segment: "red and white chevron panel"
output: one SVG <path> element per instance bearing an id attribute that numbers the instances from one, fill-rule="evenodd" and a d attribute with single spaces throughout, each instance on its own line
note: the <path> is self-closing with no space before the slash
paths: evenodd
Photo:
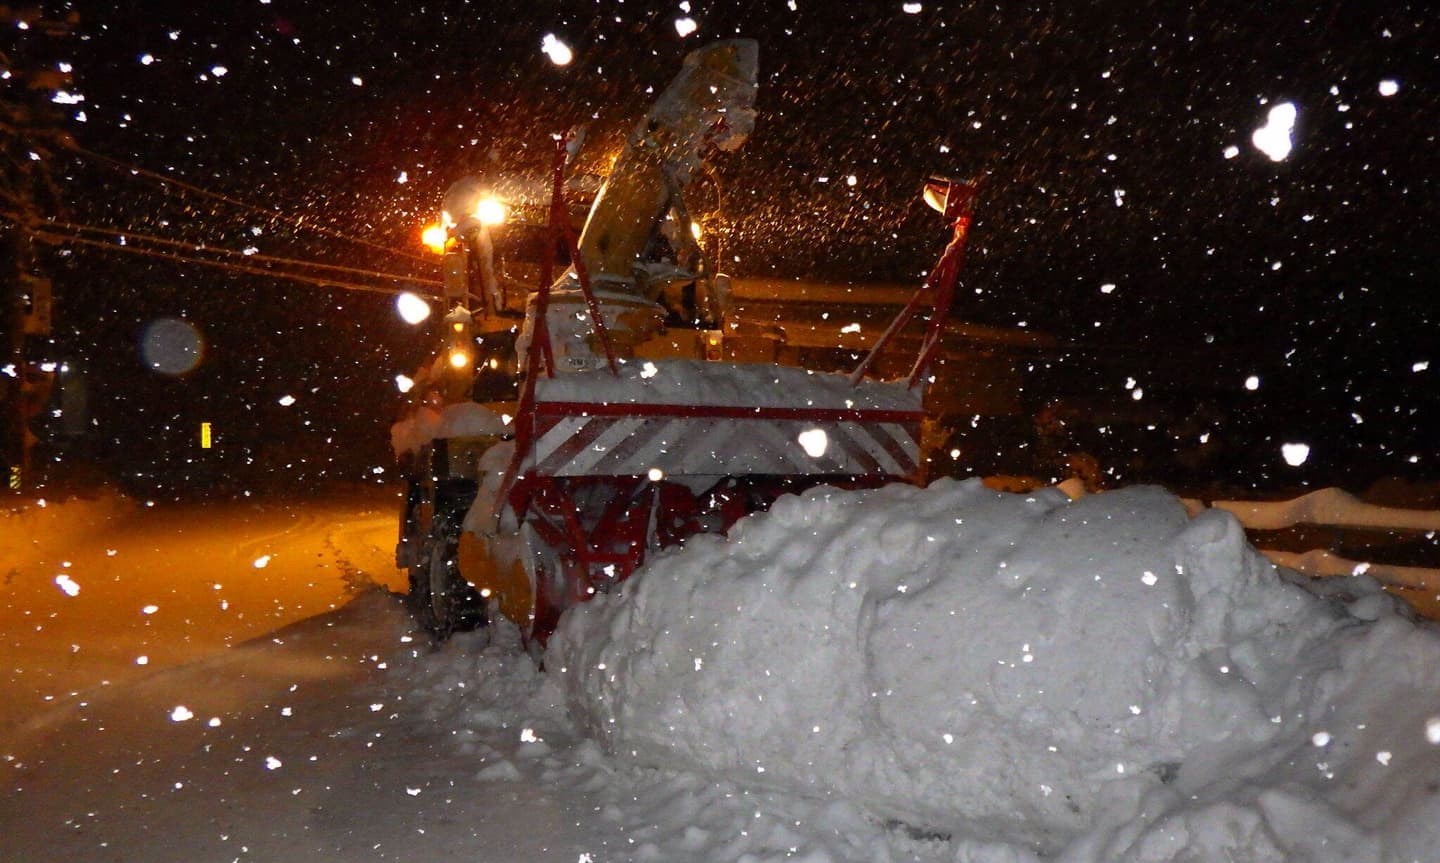
<path id="1" fill-rule="evenodd" d="M 660 405 L 607 405 L 546 403 L 538 406 L 533 447 L 525 469 L 547 476 L 636 476 L 658 469 L 668 476 L 785 475 L 824 475 L 908 477 L 917 471 L 919 415 L 900 411 L 825 411 Z"/>

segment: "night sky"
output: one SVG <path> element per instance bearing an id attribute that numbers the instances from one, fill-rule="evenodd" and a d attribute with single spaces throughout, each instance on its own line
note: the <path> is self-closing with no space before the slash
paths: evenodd
<path id="1" fill-rule="evenodd" d="M 690 50 L 713 38 L 758 38 L 762 71 L 756 132 L 743 150 L 717 160 L 729 218 L 728 267 L 739 276 L 812 276 L 843 281 L 918 281 L 944 245 L 945 225 L 917 199 L 927 174 L 979 175 L 985 179 L 956 315 L 965 320 L 1051 332 L 1067 346 L 1048 362 L 1123 400 L 1135 385 L 1156 402 L 1180 407 L 1218 391 L 1247 430 L 1242 442 L 1273 463 L 1272 482 L 1439 474 L 1440 272 L 1437 262 L 1438 17 L 1424 3 L 1090 3 L 575 2 L 241 3 L 131 2 L 46 6 L 80 13 L 74 37 L 59 42 L 12 31 L 8 53 L 70 61 L 81 102 L 66 106 L 66 125 L 82 148 L 275 211 L 272 217 L 194 196 L 178 197 L 84 155 L 54 162 L 66 219 L 222 246 L 434 277 L 433 266 L 296 228 L 299 217 L 419 257 L 418 230 L 450 183 L 467 173 L 545 168 L 552 133 L 588 122 L 593 161 L 612 149 Z M 106 427 L 105 457 L 163 457 L 206 411 L 274 469 L 300 461 L 354 474 L 386 461 L 384 431 L 398 402 L 391 376 L 411 369 L 430 347 L 394 317 L 387 299 L 77 248 L 52 257 L 59 298 L 56 350 L 94 369 L 93 413 Z M 134 347 L 146 322 L 167 314 L 194 321 L 210 344 L 203 366 L 180 380 L 146 371 Z M 1296 107 L 1292 152 L 1276 162 L 1253 145 L 1252 134 L 1282 102 Z M 1311 464 L 1286 475 L 1279 444 L 1302 439 L 1315 445 Z M 559 68 L 540 49 L 548 33 L 572 47 L 575 62 Z"/>

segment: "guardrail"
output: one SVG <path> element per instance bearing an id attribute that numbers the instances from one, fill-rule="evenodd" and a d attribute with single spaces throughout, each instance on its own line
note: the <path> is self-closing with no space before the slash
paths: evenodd
<path id="1" fill-rule="evenodd" d="M 1440 510 L 1413 509 L 1382 506 L 1368 503 L 1341 489 L 1332 487 L 1315 491 L 1293 499 L 1276 501 L 1218 500 L 1208 502 L 1190 498 L 1181 499 L 1193 515 L 1206 509 L 1220 509 L 1231 513 L 1248 531 L 1281 531 L 1303 526 L 1349 530 L 1409 534 L 1430 539 L 1440 532 Z M 1408 598 L 1425 600 L 1422 612 L 1430 616 L 1440 615 L 1440 568 L 1355 560 L 1324 548 L 1295 551 L 1257 547 L 1272 562 L 1313 577 L 1367 575 L 1389 587 L 1404 590 Z M 1072 478 L 1059 484 L 1059 488 L 1073 498 L 1087 493 L 1080 479 Z M 1410 591 L 1423 592 L 1418 598 Z"/>
<path id="2" fill-rule="evenodd" d="M 1339 488 L 1326 488 L 1290 500 L 1270 501 L 1217 500 L 1209 503 L 1207 507 L 1231 512 L 1247 530 L 1278 531 L 1306 525 L 1344 529 L 1422 534 L 1440 532 L 1440 510 L 1407 509 L 1370 504 Z M 1301 552 L 1259 548 L 1272 562 L 1316 577 L 1366 574 L 1389 586 L 1424 590 L 1440 595 L 1440 568 L 1399 565 L 1350 559 L 1327 549 L 1313 549 Z M 1201 501 L 1186 500 L 1193 512 L 1207 505 Z"/>

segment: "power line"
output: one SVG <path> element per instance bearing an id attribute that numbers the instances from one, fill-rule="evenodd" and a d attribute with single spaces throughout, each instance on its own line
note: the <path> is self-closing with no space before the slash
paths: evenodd
<path id="1" fill-rule="evenodd" d="M 257 252 L 252 253 L 173 239 L 121 228 L 115 228 L 46 220 L 35 223 L 39 227 L 46 227 L 69 231 L 74 235 L 93 233 L 119 236 L 125 239 L 135 239 L 154 244 L 183 248 L 192 251 L 224 256 L 239 256 L 251 261 L 262 261 L 345 273 L 375 278 L 410 282 L 438 287 L 442 283 L 437 280 L 410 275 L 390 273 L 262 254 Z"/>
<path id="2" fill-rule="evenodd" d="M 201 188 L 197 186 L 78 146 L 71 148 L 76 154 L 89 157 L 107 164 L 112 167 L 165 184 L 172 185 L 197 195 L 222 202 L 283 221 L 297 228 L 313 230 L 332 237 L 376 249 L 391 255 L 425 262 L 423 257 L 395 249 L 344 233 L 321 225 L 307 224 L 301 219 L 292 218 L 282 213 Z"/>
<path id="3" fill-rule="evenodd" d="M 328 288 L 389 295 L 394 296 L 407 291 L 400 288 L 391 288 L 340 281 L 316 276 L 258 267 L 250 267 L 207 258 L 195 258 L 134 246 L 128 246 L 91 239 L 77 235 L 64 236 L 41 231 L 35 234 L 36 239 L 52 244 L 73 243 L 178 262 L 197 264 L 235 272 L 286 279 Z M 439 285 L 434 280 L 427 280 L 416 284 Z M 420 294 L 431 299 L 439 299 L 435 294 Z"/>

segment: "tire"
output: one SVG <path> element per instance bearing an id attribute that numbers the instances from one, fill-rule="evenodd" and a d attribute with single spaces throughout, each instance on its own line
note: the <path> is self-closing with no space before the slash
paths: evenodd
<path id="1" fill-rule="evenodd" d="M 436 642 L 444 642 L 455 632 L 472 631 L 488 624 L 488 615 L 483 598 L 460 575 L 458 569 L 458 541 L 448 536 L 432 533 L 423 546 L 419 561 L 410 570 L 410 601 L 412 609 L 422 626 Z"/>

